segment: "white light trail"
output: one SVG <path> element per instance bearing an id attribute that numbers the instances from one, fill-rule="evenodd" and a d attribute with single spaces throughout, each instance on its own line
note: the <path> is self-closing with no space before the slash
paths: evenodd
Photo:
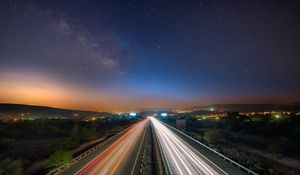
<path id="1" fill-rule="evenodd" d="M 209 161 L 201 156 L 199 152 L 198 152 L 187 143 L 179 137 L 173 132 L 159 121 L 153 117 L 149 117 L 153 125 L 154 130 L 159 143 L 161 148 L 162 153 L 165 158 L 166 163 L 169 167 L 168 168 L 171 174 L 178 175 L 193 175 L 197 174 L 206 175 L 220 175 L 220 170 L 218 171 L 219 168 L 215 165 L 212 165 L 212 163 L 208 163 Z"/>

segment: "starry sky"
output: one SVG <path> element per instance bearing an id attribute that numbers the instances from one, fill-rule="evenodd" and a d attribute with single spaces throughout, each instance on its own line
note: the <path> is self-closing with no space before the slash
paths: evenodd
<path id="1" fill-rule="evenodd" d="M 222 103 L 291 103 L 300 101 L 300 3 L 295 0 L 234 0 L 226 1 L 220 0 L 154 1 L 96 0 L 74 1 L 66 0 L 1 0 L 0 5 L 0 103 L 16 103 L 40 105 L 67 108 L 105 111 L 134 110 L 147 108 L 168 107 L 172 108 Z"/>

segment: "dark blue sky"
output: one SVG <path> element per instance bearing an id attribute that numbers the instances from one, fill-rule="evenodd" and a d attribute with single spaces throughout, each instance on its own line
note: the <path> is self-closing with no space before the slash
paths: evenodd
<path id="1" fill-rule="evenodd" d="M 124 110 L 151 107 L 174 107 L 218 103 L 288 103 L 300 100 L 300 49 L 300 7 L 298 1 L 278 0 L 253 0 L 219 1 L 215 0 L 203 1 L 60 1 L 1 1 L 0 34 L 0 86 L 2 95 L 1 102 L 11 102 L 49 105 L 61 107 L 112 110 Z M 8 88 L 12 92 L 4 94 Z"/>

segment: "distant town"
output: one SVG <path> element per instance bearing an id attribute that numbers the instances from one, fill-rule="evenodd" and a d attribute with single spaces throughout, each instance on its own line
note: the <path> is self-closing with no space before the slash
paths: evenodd
<path id="1" fill-rule="evenodd" d="M 154 115 L 163 116 L 183 118 L 186 117 L 193 117 L 199 120 L 204 120 L 209 118 L 218 120 L 223 117 L 234 114 L 239 118 L 246 120 L 260 120 L 264 117 L 267 116 L 271 117 L 275 119 L 284 118 L 288 118 L 292 116 L 300 116 L 300 105 L 231 105 L 216 105 L 200 107 L 196 107 L 181 109 L 154 109 L 149 111 L 117 112 L 96 112 L 92 111 L 70 110 L 55 108 L 39 106 L 35 106 L 14 104 L 0 104 L 0 121 L 7 122 L 16 122 L 20 120 L 27 120 L 46 119 L 51 120 L 60 119 L 64 120 L 85 121 L 94 121 L 100 119 L 108 119 L 111 117 L 134 117 L 138 116 L 141 117 L 145 117 L 148 115 Z"/>

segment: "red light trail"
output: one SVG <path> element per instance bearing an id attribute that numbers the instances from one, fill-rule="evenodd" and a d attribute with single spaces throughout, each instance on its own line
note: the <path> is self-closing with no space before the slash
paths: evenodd
<path id="1" fill-rule="evenodd" d="M 78 175 L 83 175 L 108 174 L 106 175 L 119 174 L 125 171 L 123 170 L 129 168 L 124 166 L 126 164 L 121 162 L 131 161 L 130 156 L 134 150 L 139 144 L 138 144 L 141 137 L 147 127 L 148 123 L 149 123 L 149 119 L 145 120 L 140 122 L 135 125 L 124 135 L 104 151 L 100 154 L 92 161 L 76 173 Z"/>

